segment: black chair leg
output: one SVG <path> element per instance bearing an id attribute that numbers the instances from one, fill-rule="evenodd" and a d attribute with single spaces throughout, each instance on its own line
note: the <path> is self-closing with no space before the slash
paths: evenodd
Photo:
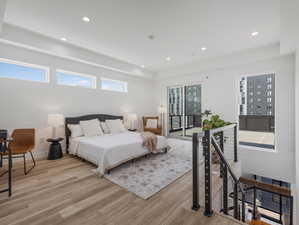
<path id="1" fill-rule="evenodd" d="M 4 167 L 3 166 L 3 155 L 1 153 L 0 160 L 0 168 Z"/>
<path id="2" fill-rule="evenodd" d="M 36 163 L 33 155 L 31 151 L 30 154 L 33 162 L 33 166 L 27 171 L 26 166 L 26 159 L 25 154 L 23 154 L 24 162 L 24 174 L 27 175 L 36 165 Z"/>
<path id="3" fill-rule="evenodd" d="M 26 153 L 23 154 L 24 168 L 24 174 L 26 175 L 27 174 L 26 171 L 26 156 L 25 158 Z"/>

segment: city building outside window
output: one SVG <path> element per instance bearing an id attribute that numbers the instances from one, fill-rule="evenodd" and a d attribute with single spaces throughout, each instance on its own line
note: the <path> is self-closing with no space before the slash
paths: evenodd
<path id="1" fill-rule="evenodd" d="M 263 75 L 249 76 L 245 76 L 240 79 L 240 97 L 239 126 L 240 132 L 239 141 L 241 145 L 245 145 L 254 147 L 258 147 L 266 149 L 274 150 L 275 146 L 275 139 L 274 141 L 275 133 L 275 74 L 261 74 Z"/>

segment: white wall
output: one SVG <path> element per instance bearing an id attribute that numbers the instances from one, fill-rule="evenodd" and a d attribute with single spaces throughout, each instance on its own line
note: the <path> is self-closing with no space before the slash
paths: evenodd
<path id="1" fill-rule="evenodd" d="M 47 115 L 50 113 L 62 113 L 66 116 L 74 116 L 92 113 L 105 113 L 119 115 L 129 112 L 136 112 L 139 116 L 157 114 L 157 110 L 154 106 L 152 92 L 154 83 L 152 80 L 126 75 L 77 62 L 7 45 L 0 43 L 0 58 L 5 58 L 50 67 L 50 84 L 9 79 L 0 78 L 0 127 L 9 129 L 20 128 L 27 128 L 32 127 L 37 128 L 37 154 L 44 156 L 48 150 L 44 139 L 49 137 L 51 129 L 47 128 Z M 96 90 L 77 87 L 59 86 L 55 84 L 55 69 L 61 69 L 103 77 L 121 80 L 128 82 L 128 93 L 122 93 L 107 91 L 96 89 Z"/>
<path id="2" fill-rule="evenodd" d="M 290 182 L 294 182 L 294 118 L 294 55 L 275 57 L 271 59 L 264 59 L 260 61 L 237 66 L 230 63 L 228 67 L 223 67 L 220 69 L 206 69 L 202 71 L 198 68 L 193 67 L 191 75 L 184 67 L 184 72 L 190 75 L 180 74 L 176 76 L 163 78 L 163 74 L 161 74 L 161 79 L 156 83 L 161 92 L 157 93 L 156 104 L 166 104 L 166 87 L 172 85 L 194 83 L 202 83 L 202 109 L 210 109 L 215 113 L 220 114 L 226 121 L 238 121 L 238 80 L 241 75 L 251 75 L 264 73 L 275 72 L 276 76 L 276 115 L 275 119 L 276 131 L 276 153 L 240 148 L 240 152 L 242 161 L 242 168 L 244 173 L 250 173 Z M 195 68 L 199 72 L 194 72 Z M 236 54 L 233 58 L 237 58 Z M 214 67 L 217 68 L 217 63 Z M 180 71 L 179 69 L 174 71 Z"/>
<path id="3" fill-rule="evenodd" d="M 0 33 L 2 30 L 2 28 L 4 17 L 6 5 L 6 0 L 0 0 Z"/>
<path id="4" fill-rule="evenodd" d="M 280 33 L 280 50 L 282 54 L 290 53 L 291 52 L 295 52 L 296 48 L 297 43 L 298 45 L 299 35 L 298 23 L 299 19 L 299 1 L 297 0 L 283 0 L 280 5 L 281 11 L 281 17 L 280 22 L 281 20 Z"/>
<path id="5" fill-rule="evenodd" d="M 297 48 L 296 54 L 296 58 L 295 85 L 295 132 L 295 153 L 294 162 L 296 166 L 295 167 L 295 171 L 296 181 L 295 179 L 296 184 L 293 189 L 295 192 L 295 214 L 298 215 L 299 215 L 299 168 L 299 121 L 299 54 L 299 48 Z M 299 220 L 296 217 L 297 221 Z M 296 220 L 295 223 L 296 225 Z"/>

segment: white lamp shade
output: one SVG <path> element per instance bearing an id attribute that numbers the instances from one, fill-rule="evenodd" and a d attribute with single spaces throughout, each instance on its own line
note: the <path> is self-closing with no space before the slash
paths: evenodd
<path id="1" fill-rule="evenodd" d="M 161 113 L 166 113 L 167 111 L 166 107 L 162 105 L 160 105 L 158 109 L 158 113 L 163 114 Z"/>
<path id="2" fill-rule="evenodd" d="M 61 114 L 49 114 L 48 117 L 48 125 L 52 127 L 58 127 L 63 125 L 64 123 L 64 116 Z"/>
<path id="3" fill-rule="evenodd" d="M 132 121 L 136 121 L 137 119 L 137 114 L 131 113 L 132 114 L 128 114 L 128 120 Z"/>
<path id="4" fill-rule="evenodd" d="M 129 129 L 133 129 L 132 130 L 137 128 L 137 123 L 138 117 L 137 119 L 137 114 L 131 113 L 127 115 L 127 124 Z"/>

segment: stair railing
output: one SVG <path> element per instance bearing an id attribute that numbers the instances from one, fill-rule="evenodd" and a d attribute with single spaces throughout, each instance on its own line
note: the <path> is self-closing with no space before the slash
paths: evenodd
<path id="1" fill-rule="evenodd" d="M 279 196 L 284 198 L 289 199 L 289 225 L 293 225 L 293 203 L 294 205 L 292 193 L 290 188 L 278 186 L 273 184 L 270 184 L 244 177 L 240 177 L 239 181 L 243 184 L 249 186 L 244 189 L 246 191 L 253 190 L 253 207 L 252 212 L 254 220 L 256 217 L 256 190 L 260 190 L 268 193 L 275 194 Z M 282 207 L 280 204 L 280 219 L 279 223 L 282 223 L 282 217 L 281 219 L 282 213 Z M 280 203 L 281 205 L 282 201 L 280 198 Z"/>
<path id="2" fill-rule="evenodd" d="M 228 215 L 229 208 L 228 205 L 228 175 L 231 175 L 234 185 L 234 207 L 233 205 L 234 213 L 234 218 L 240 220 L 245 221 L 245 193 L 243 189 L 239 180 L 233 171 L 224 154 L 224 131 L 226 130 L 233 129 L 234 149 L 234 162 L 238 162 L 238 155 L 237 132 L 237 124 L 233 124 L 223 127 L 209 130 L 205 130 L 202 136 L 202 133 L 194 133 L 192 138 L 193 146 L 193 203 L 192 210 L 198 210 L 200 206 L 198 200 L 199 196 L 198 191 L 198 156 L 199 138 L 202 137 L 203 153 L 204 157 L 204 161 L 205 201 L 205 205 L 204 216 L 213 216 L 212 201 L 212 180 L 211 157 L 211 146 L 212 144 L 220 160 L 220 174 L 223 179 L 223 212 Z M 242 195 L 242 216 L 240 216 L 238 192 L 240 191 Z M 215 135 L 219 137 L 220 144 L 218 144 Z"/>

